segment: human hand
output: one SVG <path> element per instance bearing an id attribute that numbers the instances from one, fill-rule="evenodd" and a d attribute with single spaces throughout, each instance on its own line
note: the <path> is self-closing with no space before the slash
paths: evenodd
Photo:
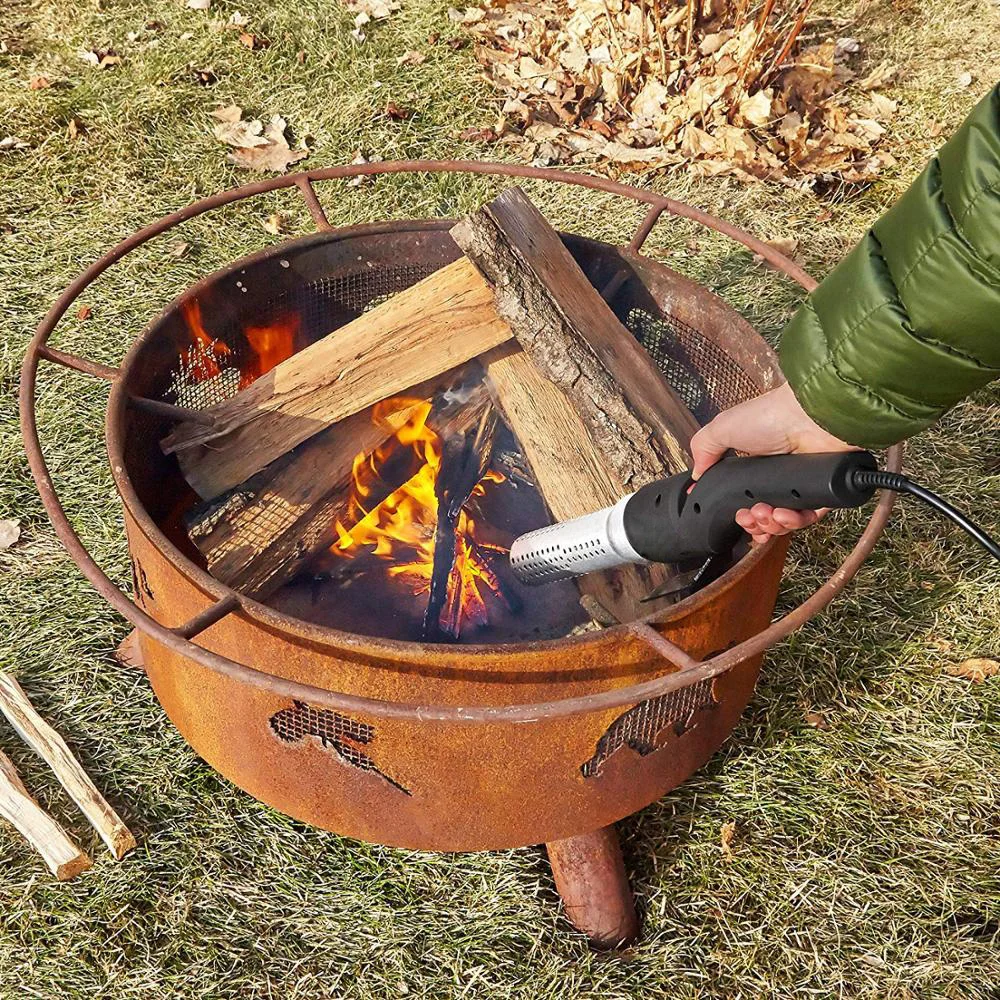
<path id="1" fill-rule="evenodd" d="M 787 383 L 767 393 L 722 412 L 692 437 L 691 448 L 694 464 L 692 475 L 696 480 L 730 449 L 753 455 L 770 455 L 796 453 L 818 453 L 857 450 L 850 445 L 835 437 L 816 424 L 801 407 Z M 800 511 L 773 507 L 764 503 L 756 503 L 750 508 L 741 509 L 736 515 L 736 521 L 757 543 L 812 525 L 827 513 L 827 509 Z"/>

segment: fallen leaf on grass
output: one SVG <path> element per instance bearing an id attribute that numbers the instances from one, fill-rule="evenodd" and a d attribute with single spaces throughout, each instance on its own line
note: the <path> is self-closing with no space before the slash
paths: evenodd
<path id="1" fill-rule="evenodd" d="M 346 181 L 347 186 L 356 187 L 374 183 L 377 176 L 369 174 L 360 174 L 351 178 Z M 358 150 L 353 158 L 350 162 L 355 165 L 361 165 L 375 162 L 379 162 L 383 159 L 380 155 L 376 154 L 369 158 L 365 156 L 362 150 Z"/>
<path id="2" fill-rule="evenodd" d="M 861 45 L 858 39 L 847 37 L 836 39 L 834 50 L 834 57 L 839 60 L 844 60 L 850 55 L 856 54 L 861 50 Z"/>
<path id="3" fill-rule="evenodd" d="M 86 134 L 86 127 L 80 118 L 74 116 L 70 118 L 67 124 L 67 135 L 69 139 L 74 140 L 80 136 Z"/>
<path id="4" fill-rule="evenodd" d="M 7 136 L 0 140 L 0 151 L 4 152 L 8 151 L 25 149 L 29 147 L 29 143 L 15 136 Z"/>
<path id="5" fill-rule="evenodd" d="M 736 836 L 737 829 L 735 821 L 726 821 L 722 826 L 720 832 L 720 840 L 723 856 L 728 859 L 734 856 L 732 846 Z"/>
<path id="6" fill-rule="evenodd" d="M 247 145 L 233 144 L 235 147 L 227 159 L 235 165 L 260 172 L 287 172 L 289 166 L 300 161 L 309 155 L 308 149 L 302 148 L 293 151 L 289 146 L 284 134 L 287 124 L 282 117 L 274 115 L 264 128 L 262 134 L 247 136 L 252 141 Z"/>
<path id="7" fill-rule="evenodd" d="M 814 711 L 806 711 L 804 714 L 805 721 L 812 727 L 822 731 L 826 731 L 830 729 L 830 725 L 825 716 L 821 713 Z"/>
<path id="8" fill-rule="evenodd" d="M 20 537 L 21 533 L 20 522 L 17 520 L 10 519 L 0 520 L 0 550 L 6 550 L 16 543 Z"/>
<path id="9" fill-rule="evenodd" d="M 288 166 L 305 158 L 309 153 L 308 149 L 291 150 L 284 135 L 288 123 L 280 116 L 274 115 L 266 125 L 259 119 L 243 120 L 240 106 L 233 105 L 210 112 L 219 123 L 212 129 L 216 138 L 235 148 L 227 159 L 236 165 L 261 172 L 287 172 Z"/>
<path id="10" fill-rule="evenodd" d="M 971 658 L 961 662 L 947 665 L 944 670 L 950 675 L 962 678 L 975 683 L 981 683 L 989 677 L 996 676 L 1000 671 L 1000 662 L 987 658 Z"/>
<path id="11" fill-rule="evenodd" d="M 239 36 L 240 43 L 252 51 L 259 50 L 270 46 L 270 40 L 255 35 L 249 32 L 241 32 Z"/>
<path id="12" fill-rule="evenodd" d="M 284 219 L 280 212 L 275 212 L 270 215 L 261 223 L 264 230 L 271 235 L 279 235 L 283 229 Z"/>
<path id="13" fill-rule="evenodd" d="M 92 314 L 93 310 L 90 305 L 81 305 L 75 314 L 78 321 L 86 321 Z"/>
<path id="14" fill-rule="evenodd" d="M 799 243 L 798 239 L 791 237 L 777 238 L 765 241 L 771 248 L 787 256 L 792 256 L 798 248 Z"/>
<path id="15" fill-rule="evenodd" d="M 414 50 L 410 50 L 397 58 L 396 62 L 398 66 L 411 65 L 417 66 L 426 61 L 426 55 L 420 51 Z"/>
<path id="16" fill-rule="evenodd" d="M 468 127 L 457 133 L 456 138 L 463 141 L 472 142 L 496 142 L 499 138 L 497 132 L 492 128 L 488 127 L 484 128 Z"/>
<path id="17" fill-rule="evenodd" d="M 190 244 L 184 241 L 178 241 L 170 246 L 169 252 L 170 256 L 177 258 L 183 257 L 190 251 Z"/>
<path id="18" fill-rule="evenodd" d="M 345 6 L 347 10 L 355 14 L 354 25 L 351 35 L 360 43 L 367 39 L 363 27 L 372 21 L 384 20 L 400 9 L 401 4 L 396 0 L 345 0 Z"/>
<path id="19" fill-rule="evenodd" d="M 97 68 L 102 69 L 110 68 L 120 64 L 123 58 L 113 49 L 110 48 L 106 49 L 82 50 L 78 53 L 82 59 Z"/>
<path id="20" fill-rule="evenodd" d="M 413 117 L 415 113 L 414 109 L 400 105 L 395 102 L 390 100 L 386 104 L 383 110 L 383 114 L 390 119 L 396 121 L 403 121 L 408 120 Z"/>
<path id="21" fill-rule="evenodd" d="M 43 75 L 39 75 L 31 78 L 29 81 L 29 89 L 34 91 L 37 90 L 46 89 L 52 86 L 52 81 L 47 77 Z"/>
<path id="22" fill-rule="evenodd" d="M 189 69 L 197 83 L 201 86 L 210 86 L 219 81 L 213 67 L 197 68 L 189 65 Z"/>

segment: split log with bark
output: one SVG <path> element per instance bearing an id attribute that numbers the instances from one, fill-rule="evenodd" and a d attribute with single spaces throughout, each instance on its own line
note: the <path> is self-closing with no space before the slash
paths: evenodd
<path id="1" fill-rule="evenodd" d="M 689 468 L 689 440 L 699 426 L 640 343 L 626 330 L 574 260 L 557 233 L 521 191 L 513 187 L 453 228 L 451 235 L 493 287 L 497 312 L 508 322 L 521 347 L 548 378 L 567 395 L 627 492 L 669 473 Z"/>

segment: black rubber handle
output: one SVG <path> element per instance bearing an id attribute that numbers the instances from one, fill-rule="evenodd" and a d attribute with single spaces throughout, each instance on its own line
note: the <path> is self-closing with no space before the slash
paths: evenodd
<path id="1" fill-rule="evenodd" d="M 867 451 L 741 458 L 727 456 L 707 471 L 691 489 L 691 475 L 684 473 L 644 486 L 628 501 L 624 513 L 624 528 L 630 544 L 641 556 L 654 562 L 681 562 L 729 552 L 745 533 L 733 520 L 737 511 L 761 501 L 773 506 L 799 510 L 827 507 L 840 508 L 861 506 L 873 496 L 876 487 L 854 484 L 854 471 L 877 469 L 876 459 Z"/>

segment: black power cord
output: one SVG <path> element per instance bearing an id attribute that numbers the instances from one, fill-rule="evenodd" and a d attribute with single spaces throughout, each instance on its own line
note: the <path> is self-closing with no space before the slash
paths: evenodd
<path id="1" fill-rule="evenodd" d="M 858 487 L 873 487 L 890 490 L 915 496 L 947 517 L 959 526 L 995 557 L 1000 561 L 1000 545 L 994 539 L 957 509 L 933 492 L 913 482 L 903 474 L 876 470 L 856 469 L 853 474 L 853 482 Z"/>

